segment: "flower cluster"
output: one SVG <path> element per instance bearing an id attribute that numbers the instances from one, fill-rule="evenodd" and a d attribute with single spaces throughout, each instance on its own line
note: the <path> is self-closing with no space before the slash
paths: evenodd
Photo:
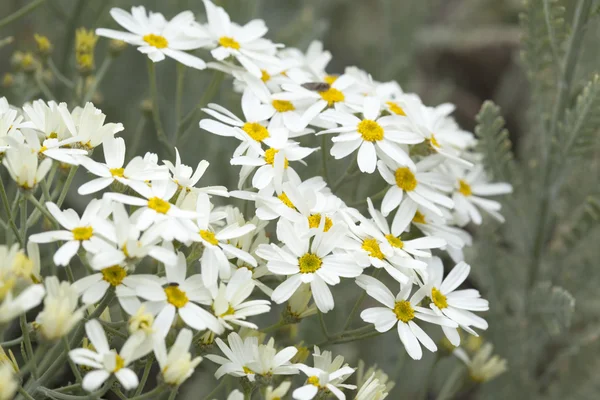
<path id="1" fill-rule="evenodd" d="M 367 72 L 351 67 L 338 76 L 325 71 L 332 55 L 314 41 L 305 53 L 264 39 L 268 27 L 259 19 L 241 26 L 232 22 L 224 9 L 204 0 L 208 22 L 199 24 L 188 10 L 170 20 L 139 7 L 110 10 L 114 20 L 130 32 L 98 29 L 96 34 L 130 43 L 156 63 L 167 56 L 195 69 L 212 68 L 233 78 L 233 89 L 241 95 L 242 117 L 213 102 L 202 109 L 207 117 L 198 122 L 201 130 L 240 141 L 231 158 L 231 165 L 241 166 L 236 191 L 222 186 L 198 186 L 210 163 L 202 159 L 195 167 L 184 164 L 176 147 L 174 160 L 161 160 L 152 152 L 126 160 L 126 143 L 118 134 L 124 126 L 105 122 L 105 115 L 91 103 L 70 110 L 67 104 L 38 100 L 17 109 L 0 99 L 0 150 L 4 165 L 17 187 L 26 214 L 28 200 L 37 208 L 19 229 L 8 215 L 7 234 L 22 245 L 0 246 L 0 326 L 44 303 L 32 327 L 39 342 L 51 344 L 61 339 L 80 345 L 85 330 L 84 346 L 69 351 L 70 360 L 86 372 L 81 383 L 84 390 L 95 392 L 117 380 L 126 391 L 141 384 L 133 365 L 153 352 L 165 385 L 179 386 L 190 376 L 214 342 L 224 355 L 209 354 L 204 357 L 220 365 L 215 374 L 218 380 L 227 374 L 243 380 L 246 390 L 264 386 L 266 398 L 281 398 L 292 388 L 288 375 L 306 374 L 306 382 L 291 392 L 294 399 L 310 399 L 324 392 L 344 400 L 346 391 L 357 387 L 343 382 L 355 372 L 344 360 L 314 346 L 314 367 L 293 360 L 299 351 L 294 345 L 278 350 L 273 338 L 262 344 L 254 332 L 260 328 L 249 317 L 270 312 L 272 305 L 286 303 L 281 326 L 336 309 L 335 287 L 344 279 L 353 279 L 358 287 L 382 305 L 362 310 L 360 317 L 368 324 L 360 333 L 374 335 L 395 329 L 410 358 L 421 359 L 423 346 L 434 353 L 438 347 L 426 331 L 428 325 L 437 325 L 453 346 L 460 346 L 460 330 L 476 335 L 487 328 L 486 320 L 475 314 L 490 307 L 475 288 L 459 289 L 472 268 L 463 259 L 463 248 L 473 240 L 464 226 L 482 223 L 482 211 L 501 221 L 500 203 L 485 197 L 510 193 L 510 184 L 488 182 L 473 133 L 462 130 L 452 118 L 453 105 L 426 106 L 416 94 L 403 92 L 396 82 L 376 82 Z M 325 152 L 336 160 L 351 158 L 339 185 L 331 185 L 328 175 L 301 178 L 299 173 L 314 152 Z M 360 172 L 381 183 L 382 191 L 351 203 L 339 196 L 339 189 Z M 76 189 L 80 196 L 94 195 L 81 213 L 62 205 L 77 167 L 85 170 L 89 179 Z M 360 386 L 356 399 L 383 399 L 387 394 L 385 381 L 372 373 Z M 115 296 L 127 320 L 113 321 L 105 313 Z M 104 332 L 116 329 L 126 339 L 118 353 Z M 245 215 L 227 202 L 229 198 L 242 199 L 254 215 Z M 52 228 L 27 236 L 42 214 Z M 214 60 L 207 63 L 188 51 L 208 48 Z M 52 268 L 41 268 L 39 243 L 43 252 L 51 252 Z M 445 274 L 441 257 L 447 254 L 457 265 Z M 322 147 L 309 147 L 305 144 L 324 134 Z M 68 280 L 59 281 L 57 267 L 65 267 Z M 91 152 L 103 151 L 103 161 L 94 160 Z M 456 353 L 463 361 L 473 364 L 463 351 Z M 281 375 L 278 388 L 271 385 L 275 376 Z"/>

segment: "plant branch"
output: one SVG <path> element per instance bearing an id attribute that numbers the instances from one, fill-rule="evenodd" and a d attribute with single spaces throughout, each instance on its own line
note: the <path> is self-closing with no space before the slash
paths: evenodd
<path id="1" fill-rule="evenodd" d="M 12 14 L 0 20 L 0 28 L 4 27 L 4 26 L 9 24 L 24 16 L 45 2 L 45 0 L 35 0 L 18 10 Z"/>

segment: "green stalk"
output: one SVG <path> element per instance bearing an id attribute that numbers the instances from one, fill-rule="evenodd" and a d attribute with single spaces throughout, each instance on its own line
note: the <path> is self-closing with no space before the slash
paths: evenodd
<path id="1" fill-rule="evenodd" d="M 97 89 L 100 84 L 113 61 L 113 57 L 109 55 L 103 61 L 101 65 L 91 86 L 83 98 L 82 105 L 84 105 L 91 100 Z"/>
<path id="2" fill-rule="evenodd" d="M 322 154 L 322 167 L 323 179 L 324 177 L 326 183 L 330 185 L 330 182 L 327 164 L 328 151 L 328 146 L 327 137 L 326 135 L 322 135 L 321 156 Z"/>
<path id="3" fill-rule="evenodd" d="M 152 99 L 152 113 L 158 140 L 166 147 L 166 149 L 170 156 L 174 156 L 174 150 L 167 137 L 162 126 L 162 122 L 160 117 L 159 102 L 157 85 L 156 74 L 156 68 L 154 62 L 148 59 L 147 66 L 148 64 L 148 74 L 150 86 L 151 95 Z"/>
<path id="4" fill-rule="evenodd" d="M 59 208 L 61 207 L 67 195 L 73 180 L 78 168 L 78 166 L 72 166 L 70 170 L 64 185 L 57 201 L 56 204 Z"/>
<path id="5" fill-rule="evenodd" d="M 185 141 L 187 137 L 186 133 L 193 122 L 196 122 L 200 117 L 196 115 L 201 111 L 201 108 L 205 107 L 209 103 L 218 92 L 224 77 L 224 73 L 221 71 L 215 71 L 209 85 L 200 100 L 194 108 L 188 112 L 179 125 L 179 129 L 176 133 L 176 139 L 181 135 L 181 139 Z"/>
<path id="6" fill-rule="evenodd" d="M 146 361 L 140 382 L 134 394 L 134 396 L 136 396 L 140 395 L 143 390 L 145 386 L 150 373 L 154 358 L 152 355 L 149 355 Z"/>
<path id="7" fill-rule="evenodd" d="M 25 348 L 27 355 L 29 361 L 27 362 L 31 364 L 32 375 L 36 380 L 38 376 L 37 363 L 35 359 L 30 337 L 27 325 L 26 315 L 24 313 L 20 318 L 20 326 L 24 340 Z"/>
<path id="8" fill-rule="evenodd" d="M 70 357 L 67 357 L 67 360 L 70 367 L 76 379 L 77 384 L 82 382 L 82 377 L 78 367 L 73 362 Z M 66 336 L 62 338 L 63 345 L 67 354 L 71 351 L 71 346 L 70 348 L 69 342 Z"/>
<path id="9" fill-rule="evenodd" d="M 176 123 L 175 130 L 176 134 L 175 141 L 176 146 L 177 144 L 178 134 L 179 130 L 179 126 L 181 118 L 182 108 L 183 87 L 184 85 L 186 68 L 183 64 L 177 63 L 176 71 L 177 75 L 176 82 L 176 87 L 175 110 L 175 119 Z"/>
<path id="10" fill-rule="evenodd" d="M 34 1 L 25 6 L 18 10 L 14 13 L 0 20 L 0 28 L 1 28 L 10 23 L 11 23 L 24 16 L 45 2 L 45 0 L 34 0 Z"/>
<path id="11" fill-rule="evenodd" d="M 18 229 L 14 221 L 13 217 L 4 185 L 3 179 L 0 179 L 0 196 L 8 219 L 8 223 L 16 237 L 22 247 L 24 246 Z"/>

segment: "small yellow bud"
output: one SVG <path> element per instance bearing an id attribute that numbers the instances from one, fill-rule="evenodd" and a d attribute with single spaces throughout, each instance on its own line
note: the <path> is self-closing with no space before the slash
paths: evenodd
<path id="1" fill-rule="evenodd" d="M 10 73 L 5 73 L 2 80 L 2 86 L 6 88 L 7 88 L 11 87 L 14 83 L 14 76 Z"/>
<path id="2" fill-rule="evenodd" d="M 116 57 L 121 54 L 123 50 L 127 47 L 127 43 L 123 41 L 114 39 L 111 39 L 109 43 L 109 52 L 112 57 Z"/>
<path id="3" fill-rule="evenodd" d="M 52 52 L 53 46 L 52 44 L 46 36 L 40 35 L 36 33 L 35 35 L 34 33 L 34 38 L 36 42 L 37 48 L 38 53 L 42 56 L 46 56 L 50 54 Z"/>

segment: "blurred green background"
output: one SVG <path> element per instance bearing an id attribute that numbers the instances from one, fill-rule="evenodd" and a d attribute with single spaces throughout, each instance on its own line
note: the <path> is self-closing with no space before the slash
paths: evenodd
<path id="1" fill-rule="evenodd" d="M 340 74 L 346 66 L 356 66 L 369 71 L 377 81 L 397 80 L 404 90 L 417 92 L 430 105 L 448 101 L 457 104 L 455 116 L 464 128 L 474 129 L 475 117 L 484 99 L 492 99 L 500 106 L 518 156 L 533 166 L 536 162 L 529 152 L 531 145 L 528 141 L 528 84 L 519 59 L 519 12 L 523 9 L 519 0 L 223 0 L 215 1 L 229 12 L 234 22 L 243 23 L 253 18 L 263 18 L 270 29 L 268 37 L 274 41 L 305 50 L 312 40 L 319 39 L 334 56 L 327 72 Z M 133 5 L 143 5 L 170 18 L 182 10 L 191 9 L 200 21 L 205 21 L 203 5 L 199 0 L 134 1 L 114 0 L 47 0 L 43 5 L 22 19 L 0 29 L 0 39 L 12 37 L 12 42 L 0 48 L 0 75 L 14 74 L 14 52 L 35 51 L 34 33 L 46 35 L 54 45 L 51 58 L 68 77 L 76 79 L 73 45 L 75 29 L 104 27 L 120 29 L 107 12 L 112 7 L 129 8 Z M 122 134 L 130 145 L 136 135 L 141 135 L 138 153 L 154 151 L 164 158 L 167 154 L 157 141 L 151 119 L 145 117 L 143 104 L 149 94 L 145 57 L 129 46 L 110 66 L 93 100 L 107 115 L 109 121 L 123 123 L 126 129 Z M 343 355 L 353 367 L 360 358 L 369 365 L 376 362 L 397 384 L 389 399 L 427 399 L 427 393 L 437 393 L 449 372 L 460 365 L 456 359 L 447 358 L 430 374 L 436 355 L 428 353 L 418 363 L 408 358 L 394 331 L 384 336 L 362 342 L 335 346 L 333 351 Z M 195 166 L 200 159 L 207 159 L 212 164 L 200 185 L 224 184 L 233 190 L 237 181 L 237 169 L 230 166 L 228 161 L 236 142 L 201 132 L 195 121 L 178 146 L 184 163 Z M 176 64 L 168 58 L 157 65 L 162 120 L 168 135 L 173 135 L 175 128 Z M 212 76 L 210 71 L 187 70 L 185 76 L 182 106 L 184 115 L 198 103 Z M 335 288 L 336 310 L 325 317 L 330 327 L 340 327 L 354 302 L 357 288 L 350 279 Z M 479 389 L 462 393 L 460 398 L 505 398 L 518 373 L 510 373 Z M 200 373 L 184 387 L 181 399 L 201 398 L 213 387 L 213 379 L 207 371 L 214 371 L 214 366 L 207 360 L 201 364 Z M 579 76 L 588 76 L 598 65 L 598 22 L 588 28 Z M 580 194 L 598 187 L 598 157 L 587 166 L 587 174 L 573 178 L 572 191 Z M 34 90 L 24 91 L 17 80 L 10 85 L 5 81 L 0 93 L 15 105 L 42 96 Z M 294 343 L 299 335 L 311 343 L 319 341 L 318 321 L 312 317 L 300 324 L 298 336 L 283 335 L 278 344 Z M 231 91 L 231 80 L 225 80 L 215 101 L 239 113 L 239 95 Z M 498 343 L 505 331 L 494 326 L 493 311 L 488 316 L 499 355 L 509 357 L 509 369 L 518 370 L 509 355 L 511 343 Z M 305 179 L 320 172 L 320 154 L 314 154 L 309 160 L 309 167 L 297 169 Z M 27 2 L 16 0 L 1 0 L 0 19 L 22 7 Z M 365 196 L 378 178 L 365 177 L 357 184 L 356 197 Z M 56 99 L 75 105 L 69 93 L 49 76 L 48 87 L 65 96 Z M 107 55 L 108 40 L 100 38 L 95 53 L 97 69 Z M 329 165 L 333 177 L 341 175 L 345 168 L 345 160 Z M 88 201 L 73 193 L 68 199 L 69 206 L 77 208 Z M 276 322 L 281 307 L 275 306 L 274 311 L 262 321 L 262 326 Z M 600 305 L 597 294 L 592 302 L 591 309 Z M 318 146 L 317 140 L 308 139 L 307 144 Z M 597 348 L 597 335 L 590 343 Z M 209 54 L 197 52 L 208 60 Z M 572 292 L 579 302 L 578 292 Z"/>

